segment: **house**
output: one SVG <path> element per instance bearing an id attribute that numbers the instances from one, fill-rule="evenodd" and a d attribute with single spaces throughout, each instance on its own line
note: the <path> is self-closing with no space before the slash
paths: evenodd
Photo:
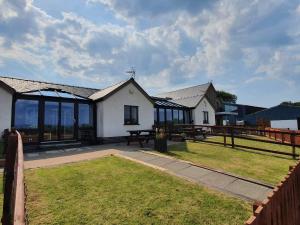
<path id="1" fill-rule="evenodd" d="M 216 113 L 216 124 L 219 125 L 237 125 L 238 122 L 244 122 L 244 119 L 246 115 L 250 114 L 266 109 L 266 108 L 254 106 L 238 104 L 234 103 L 224 102 L 221 107 L 220 107 Z"/>
<path id="2" fill-rule="evenodd" d="M 153 107 L 154 104 L 151 98 L 137 83 L 133 78 L 124 81 L 102 90 L 36 81 L 7 77 L 0 77 L 0 128 L 1 132 L 7 128 L 14 127 L 19 130 L 22 134 L 25 144 L 37 145 L 52 142 L 76 140 L 80 140 L 85 133 L 88 132 L 100 141 L 106 139 L 115 138 L 128 135 L 126 130 L 139 129 L 148 129 L 152 128 L 154 122 Z"/>
<path id="3" fill-rule="evenodd" d="M 205 83 L 207 84 L 198 85 L 169 92 L 163 93 L 156 95 L 156 102 L 155 106 L 156 122 L 161 123 L 168 122 L 174 119 L 174 109 L 175 111 L 175 118 L 177 118 L 177 111 L 179 110 L 180 114 L 178 115 L 179 119 L 179 122 L 191 123 L 199 125 L 215 125 L 215 112 L 219 104 L 216 91 L 212 83 Z M 170 107 L 166 105 L 166 101 L 170 104 L 176 104 L 176 107 L 172 106 Z"/>
<path id="4" fill-rule="evenodd" d="M 298 128 L 299 130 L 300 120 L 300 107 L 296 106 L 280 104 L 276 106 L 254 113 L 245 116 L 245 122 L 247 125 L 251 125 L 255 126 L 257 125 L 264 124 L 267 126 L 271 126 L 271 125 L 275 128 L 288 128 L 293 129 Z"/>
<path id="5" fill-rule="evenodd" d="M 128 136 L 128 130 L 132 130 L 151 129 L 154 124 L 164 124 L 171 123 L 176 124 L 189 123 L 215 125 L 215 91 L 213 85 L 210 83 L 193 87 L 170 92 L 153 97 L 149 96 L 137 82 L 132 78 L 118 83 L 103 89 L 97 89 L 45 82 L 0 76 L 0 133 L 5 129 L 14 127 L 21 132 L 25 145 L 32 146 L 39 146 L 54 143 L 63 143 L 75 141 L 81 141 L 88 137 L 92 137 L 99 142 L 115 140 Z"/>

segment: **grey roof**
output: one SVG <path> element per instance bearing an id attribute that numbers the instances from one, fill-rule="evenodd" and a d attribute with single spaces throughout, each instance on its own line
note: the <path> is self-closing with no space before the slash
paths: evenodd
<path id="1" fill-rule="evenodd" d="M 169 98 L 173 99 L 171 101 L 181 105 L 183 105 L 187 107 L 196 107 L 196 106 L 205 95 L 211 83 L 207 83 L 205 84 L 199 85 L 182 89 L 181 89 L 174 91 L 163 93 L 156 95 L 156 97 Z"/>
<path id="2" fill-rule="evenodd" d="M 21 93 L 31 92 L 39 90 L 44 90 L 51 89 L 60 90 L 64 92 L 72 93 L 72 94 L 86 98 L 98 91 L 100 90 L 98 89 L 89 88 L 60 84 L 56 84 L 47 82 L 37 81 L 30 80 L 17 78 L 7 77 L 0 76 L 0 81 L 4 82 L 7 85 L 15 90 L 16 92 Z"/>
<path id="3" fill-rule="evenodd" d="M 298 118 L 300 118 L 300 106 L 296 106 L 284 105 L 282 104 L 250 114 L 246 115 L 244 120 L 250 124 L 254 124 L 260 119 L 267 120 L 265 121 L 278 120 L 294 120 Z"/>
<path id="4" fill-rule="evenodd" d="M 93 100 L 97 100 L 102 98 L 106 96 L 114 91 L 127 82 L 129 81 L 127 80 L 125 80 L 106 88 L 98 91 L 93 94 L 90 96 L 88 97 Z"/>

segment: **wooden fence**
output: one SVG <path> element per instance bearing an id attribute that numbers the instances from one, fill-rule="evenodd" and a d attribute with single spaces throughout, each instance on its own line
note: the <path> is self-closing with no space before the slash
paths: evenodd
<path id="1" fill-rule="evenodd" d="M 266 135 L 271 131 L 264 129 L 260 129 L 250 128 L 231 126 L 213 126 L 203 125 L 181 124 L 176 125 L 172 125 L 167 128 L 170 137 L 173 133 L 187 135 L 190 139 L 202 141 L 210 143 L 219 144 L 226 146 L 230 146 L 233 148 L 244 148 L 252 150 L 261 151 L 275 154 L 292 156 L 294 159 L 300 155 L 296 153 L 296 147 L 300 147 L 300 145 L 295 142 L 296 138 L 300 137 L 300 133 L 292 132 L 288 131 L 273 131 L 271 132 L 279 136 L 289 135 L 290 142 L 282 142 L 271 140 L 267 140 Z M 283 151 L 276 151 L 272 149 L 261 148 L 252 146 L 241 145 L 234 142 L 236 138 L 248 140 L 257 142 L 268 143 L 276 145 L 283 145 L 291 147 L 291 152 Z M 196 135 L 200 133 L 205 133 L 206 135 L 221 136 L 223 137 L 223 142 L 219 142 L 204 138 L 205 139 L 197 139 Z M 230 138 L 230 143 L 227 142 L 227 138 Z M 202 129 L 202 132 L 197 131 Z"/>
<path id="2" fill-rule="evenodd" d="M 285 178 L 268 196 L 269 197 L 259 204 L 255 204 L 253 208 L 253 214 L 245 223 L 245 225 L 300 225 L 300 162 L 295 166 L 290 168 L 290 170 L 288 174 Z"/>
<path id="3" fill-rule="evenodd" d="M 265 128 L 267 131 L 266 136 L 270 138 L 270 139 L 274 139 L 276 141 L 287 143 L 291 143 L 291 134 L 293 133 L 297 134 L 294 141 L 296 145 L 300 145 L 300 131 L 293 131 L 286 129 L 279 129 L 269 128 Z M 279 134 L 275 132 L 286 132 L 286 134 L 278 135 Z"/>
<path id="4" fill-rule="evenodd" d="M 24 178 L 24 166 L 23 145 L 21 135 L 17 131 L 13 131 L 7 138 L 7 145 L 5 150 L 5 154 L 4 181 L 4 199 L 3 206 L 2 225 L 25 225 L 25 201 Z"/>

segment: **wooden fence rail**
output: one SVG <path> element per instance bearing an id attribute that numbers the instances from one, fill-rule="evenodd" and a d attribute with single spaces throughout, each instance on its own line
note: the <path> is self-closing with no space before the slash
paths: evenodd
<path id="1" fill-rule="evenodd" d="M 285 178 L 268 196 L 262 203 L 256 204 L 253 208 L 254 211 L 252 216 L 245 222 L 245 225 L 300 225 L 300 162 L 295 166 L 290 168 L 290 170 L 288 174 Z"/>
<path id="2" fill-rule="evenodd" d="M 4 199 L 3 206 L 2 225 L 25 225 L 25 201 L 24 178 L 24 166 L 23 145 L 21 135 L 17 131 L 13 131 L 7 138 L 7 146 L 5 150 L 6 158 L 5 162 L 4 175 Z"/>
<path id="3" fill-rule="evenodd" d="M 280 136 L 289 136 L 290 142 L 286 141 L 286 142 L 281 141 L 267 140 L 266 137 L 270 132 L 271 130 L 250 128 L 231 126 L 214 126 L 204 125 L 182 124 L 176 124 L 178 125 L 173 125 L 166 128 L 169 134 L 175 133 L 178 134 L 183 133 L 181 134 L 188 133 L 193 135 L 192 140 L 198 140 L 210 143 L 219 144 L 226 146 L 230 146 L 233 148 L 244 148 L 258 151 L 267 152 L 275 154 L 292 156 L 294 159 L 300 155 L 296 153 L 296 147 L 300 147 L 300 143 L 296 143 L 295 140 L 300 137 L 300 133 L 295 132 L 291 131 L 281 131 L 275 130 L 271 133 Z M 291 147 L 291 152 L 283 151 L 277 151 L 270 149 L 236 144 L 235 138 L 258 142 L 274 144 L 275 145 L 283 145 Z M 205 135 L 222 136 L 223 138 L 223 142 L 219 142 L 207 139 L 197 139 L 194 134 L 198 133 L 194 131 L 201 129 L 207 134 Z M 227 137 L 230 138 L 231 142 L 227 144 Z"/>
<path id="4" fill-rule="evenodd" d="M 294 141 L 296 145 L 300 145 L 300 131 L 293 131 L 286 129 L 280 129 L 268 128 L 264 128 L 268 131 L 265 135 L 271 139 L 275 139 L 273 140 L 278 141 L 284 143 L 292 143 L 290 142 Z M 288 132 L 284 134 L 279 134 L 275 132 L 281 132 L 280 131 Z M 295 133 L 294 140 L 293 137 L 291 139 L 291 134 L 292 134 Z"/>

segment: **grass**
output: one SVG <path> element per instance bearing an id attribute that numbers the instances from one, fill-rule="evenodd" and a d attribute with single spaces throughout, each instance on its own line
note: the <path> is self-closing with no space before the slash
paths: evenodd
<path id="1" fill-rule="evenodd" d="M 92 161 L 71 164 L 58 167 L 32 170 L 26 171 L 26 181 L 28 188 L 27 204 L 29 216 L 29 223 L 35 225 L 44 224 L 89 224 L 93 225 L 100 224 L 186 224 L 227 225 L 242 224 L 251 215 L 251 206 L 247 203 L 207 189 L 145 166 L 129 161 L 115 157 L 108 157 Z"/>
<path id="2" fill-rule="evenodd" d="M 206 166 L 212 168 L 220 169 L 229 172 L 248 178 L 259 180 L 273 185 L 278 183 L 288 172 L 289 166 L 295 164 L 297 160 L 293 160 L 291 156 L 283 156 L 260 152 L 258 151 L 243 149 L 233 149 L 229 146 L 225 147 L 221 145 L 201 142 L 186 142 L 170 146 L 167 154 L 180 159 L 191 161 L 197 164 Z M 236 138 L 235 141 L 236 144 L 281 151 L 291 152 L 291 147 L 259 142 L 252 141 Z M 223 143 L 223 137 L 215 137 L 208 139 Z M 228 137 L 227 143 L 232 143 Z M 297 149 L 297 153 L 299 153 L 299 149 Z"/>

